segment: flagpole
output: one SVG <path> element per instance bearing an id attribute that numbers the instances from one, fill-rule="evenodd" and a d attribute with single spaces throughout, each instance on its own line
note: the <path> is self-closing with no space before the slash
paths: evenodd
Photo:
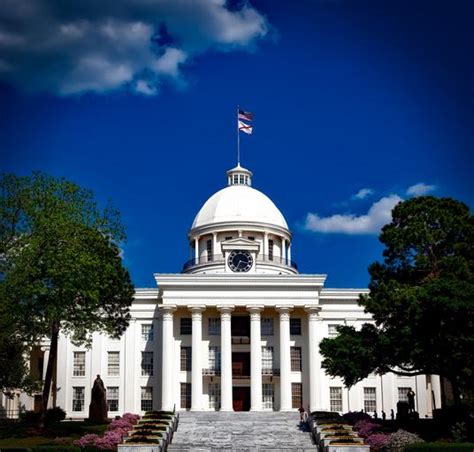
<path id="1" fill-rule="evenodd" d="M 237 106 L 237 161 L 238 165 L 236 166 L 240 166 L 240 139 L 239 122 L 238 116 L 239 114 L 239 106 Z"/>

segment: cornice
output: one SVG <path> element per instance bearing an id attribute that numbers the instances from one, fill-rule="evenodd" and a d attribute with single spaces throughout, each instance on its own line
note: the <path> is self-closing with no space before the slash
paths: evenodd
<path id="1" fill-rule="evenodd" d="M 195 228 L 190 229 L 187 235 L 189 240 L 197 236 L 201 236 L 206 234 L 222 232 L 239 229 L 250 230 L 254 230 L 262 232 L 272 232 L 283 236 L 291 241 L 292 235 L 290 230 L 270 223 L 260 222 L 248 222 L 233 221 L 229 222 L 218 222 L 206 224 Z"/>

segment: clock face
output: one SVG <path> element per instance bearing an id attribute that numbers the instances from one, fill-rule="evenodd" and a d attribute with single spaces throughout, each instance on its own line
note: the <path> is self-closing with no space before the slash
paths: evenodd
<path id="1" fill-rule="evenodd" d="M 248 251 L 235 250 L 229 253 L 228 260 L 228 264 L 230 268 L 233 272 L 248 272 L 251 268 L 253 264 L 253 259 L 251 255 Z"/>

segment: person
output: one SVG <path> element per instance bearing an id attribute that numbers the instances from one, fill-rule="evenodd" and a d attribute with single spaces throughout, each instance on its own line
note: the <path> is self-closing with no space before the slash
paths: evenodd
<path id="1" fill-rule="evenodd" d="M 305 410 L 302 404 L 298 410 L 300 414 L 300 423 L 303 423 L 305 420 Z"/>
<path id="2" fill-rule="evenodd" d="M 396 419 L 395 418 L 394 411 L 395 410 L 391 409 L 391 415 L 390 413 L 391 419 L 392 420 Z"/>
<path id="3" fill-rule="evenodd" d="M 386 420 L 386 414 L 383 410 L 382 413 L 382 420 Z"/>
<path id="4" fill-rule="evenodd" d="M 415 410 L 415 394 L 411 387 L 407 393 L 408 405 L 408 411 L 409 413 L 413 413 Z"/>

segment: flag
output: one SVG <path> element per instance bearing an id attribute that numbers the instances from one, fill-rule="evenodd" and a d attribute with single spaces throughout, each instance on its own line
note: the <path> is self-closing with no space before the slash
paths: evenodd
<path id="1" fill-rule="evenodd" d="M 243 122 L 239 120 L 238 123 L 238 127 L 240 132 L 241 131 L 247 134 L 252 134 L 253 128 L 252 126 Z"/>
<path id="2" fill-rule="evenodd" d="M 238 119 L 244 119 L 242 120 L 252 121 L 253 119 L 253 115 L 251 112 L 247 112 L 243 110 L 239 109 L 238 110 Z"/>

